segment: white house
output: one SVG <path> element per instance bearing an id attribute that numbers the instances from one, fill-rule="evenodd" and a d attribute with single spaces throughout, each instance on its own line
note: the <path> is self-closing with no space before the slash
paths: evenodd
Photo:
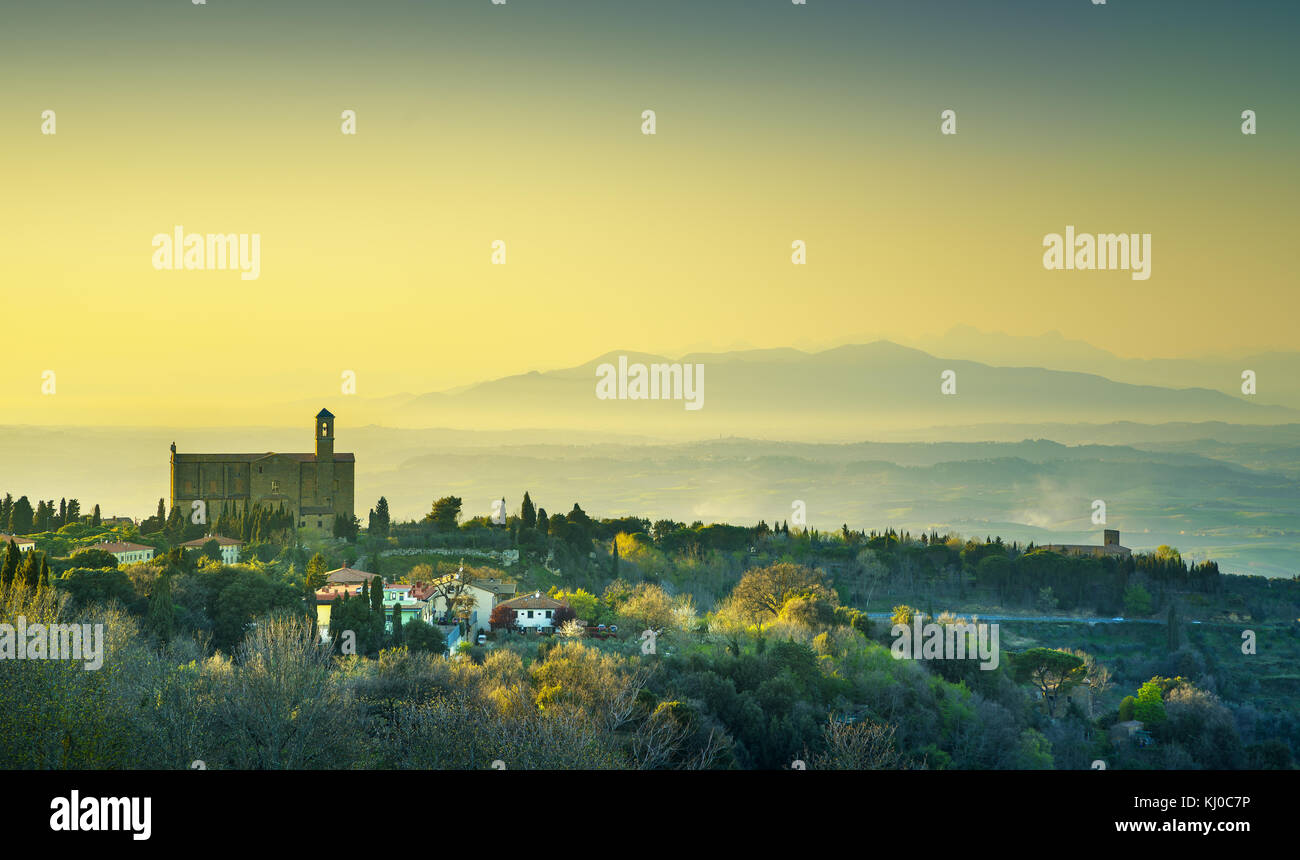
<path id="1" fill-rule="evenodd" d="M 209 540 L 217 542 L 221 556 L 221 560 L 224 564 L 231 565 L 238 563 L 240 555 L 240 549 L 243 545 L 243 541 L 218 535 L 212 535 L 180 544 L 183 548 L 200 550 Z"/>
<path id="2" fill-rule="evenodd" d="M 36 542 L 32 539 L 4 534 L 0 534 L 0 552 L 4 551 L 10 542 L 14 542 L 20 552 L 27 552 L 34 548 Z"/>
<path id="3" fill-rule="evenodd" d="M 539 591 L 532 594 L 525 595 L 504 601 L 500 604 L 514 611 L 515 626 L 523 631 L 546 632 L 553 632 L 555 627 L 553 621 L 555 611 L 566 604 L 544 595 Z"/>
<path id="4" fill-rule="evenodd" d="M 155 548 L 130 542 L 99 542 L 92 547 L 113 554 L 119 564 L 129 564 L 151 560 L 155 554 Z"/>
<path id="5" fill-rule="evenodd" d="M 496 579 L 479 579 L 468 582 L 463 592 L 474 599 L 467 619 L 470 638 L 478 632 L 490 630 L 490 618 L 492 609 L 504 599 L 516 594 L 516 584 Z M 430 583 L 418 582 L 412 589 L 412 597 L 424 601 L 423 620 L 430 623 L 444 622 L 448 617 L 445 595 L 437 590 L 449 581 L 454 581 L 462 574 L 458 573 Z"/>

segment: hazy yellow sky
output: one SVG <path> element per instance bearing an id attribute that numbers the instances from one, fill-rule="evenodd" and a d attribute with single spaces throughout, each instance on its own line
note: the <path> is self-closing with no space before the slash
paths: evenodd
<path id="1" fill-rule="evenodd" d="M 1296 120 L 1284 82 L 1297 79 L 1280 37 L 1241 16 L 1188 24 L 1130 10 L 1050 12 L 1015 31 L 956 6 L 928 22 L 904 17 L 905 7 L 687 10 L 673 16 L 580 3 L 410 7 L 367 20 L 344 3 L 288 4 L 273 11 L 242 2 L 171 8 L 65 4 L 18 12 L 1 42 L 0 281 L 5 312 L 4 423 L 228 422 L 203 410 L 337 396 L 341 371 L 354 370 L 361 395 L 432 391 L 516 372 L 576 365 L 606 351 L 828 345 L 865 331 L 908 340 L 963 324 L 1021 335 L 1055 330 L 1125 356 L 1186 356 L 1295 347 Z M 1044 271 L 1041 238 L 1070 224 L 1085 232 L 1152 233 L 1152 274 Z M 154 271 L 151 238 L 178 225 L 193 233 L 260 233 L 260 278 L 245 282 L 236 271 Z M 939 135 L 939 112 L 957 109 L 958 135 Z M 1240 134 L 1241 109 L 1259 111 L 1259 135 Z M 342 110 L 357 110 L 357 135 L 340 134 Z M 42 371 L 57 372 L 57 396 L 40 396 Z M 641 110 L 657 110 L 657 135 L 641 134 Z M 807 241 L 808 265 L 790 264 L 794 239 Z M 41 111 L 56 110 L 57 134 L 41 135 Z M 491 242 L 507 242 L 507 265 L 491 265 Z M 1218 49 L 1216 73 L 1205 73 L 1205 48 Z"/>

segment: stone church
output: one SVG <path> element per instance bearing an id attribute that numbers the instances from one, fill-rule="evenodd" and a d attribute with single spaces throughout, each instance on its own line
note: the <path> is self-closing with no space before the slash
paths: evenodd
<path id="1" fill-rule="evenodd" d="M 349 519 L 354 515 L 354 454 L 334 452 L 334 415 L 324 408 L 314 418 L 315 453 L 202 454 L 178 453 L 174 442 L 171 446 L 171 505 L 177 507 L 186 518 L 190 517 L 193 501 L 205 502 L 210 522 L 215 521 L 223 509 L 234 511 L 261 504 L 277 509 L 283 504 L 294 515 L 299 527 L 328 531 L 332 529 L 335 516 L 340 514 Z"/>

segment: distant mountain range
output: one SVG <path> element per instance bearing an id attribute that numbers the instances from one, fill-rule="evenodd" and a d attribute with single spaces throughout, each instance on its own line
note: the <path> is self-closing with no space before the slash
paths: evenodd
<path id="1" fill-rule="evenodd" d="M 1135 379 L 1143 375 L 1200 382 L 1186 387 L 1117 381 L 1096 373 L 1038 367 L 1002 366 L 967 359 L 943 358 L 886 340 L 809 353 L 789 348 L 691 354 L 675 358 L 639 352 L 610 352 L 576 367 L 510 376 L 448 391 L 387 400 L 380 421 L 405 426 L 578 428 L 681 438 L 714 435 L 741 435 L 760 438 L 861 440 L 885 431 L 936 426 L 991 423 L 1226 422 L 1241 424 L 1272 424 L 1300 421 L 1300 409 L 1260 402 L 1239 394 L 1240 374 L 1194 362 L 1141 363 L 1089 348 L 1058 350 L 1052 361 L 1104 364 Z M 617 363 L 623 355 L 629 364 L 695 364 L 704 366 L 703 408 L 690 412 L 681 400 L 604 400 L 596 398 L 597 367 Z M 1257 362 L 1256 373 L 1271 380 L 1288 361 L 1300 368 L 1294 355 L 1284 354 L 1272 364 Z M 941 394 L 942 373 L 954 372 L 956 394 Z M 1014 352 L 1017 339 L 1008 339 L 1002 357 Z"/>
<path id="2" fill-rule="evenodd" d="M 1177 388 L 1204 387 L 1239 394 L 1242 370 L 1254 370 L 1259 381 L 1255 398 L 1257 403 L 1300 408 L 1300 352 L 1267 351 L 1238 356 L 1212 356 L 1187 359 L 1150 359 L 1124 358 L 1082 341 L 1067 339 L 1057 331 L 1033 337 L 983 332 L 969 326 L 956 326 L 941 337 L 919 340 L 902 340 L 898 342 L 941 356 L 955 356 L 996 366 L 1032 366 L 1046 369 L 1091 373 L 1119 382 Z"/>

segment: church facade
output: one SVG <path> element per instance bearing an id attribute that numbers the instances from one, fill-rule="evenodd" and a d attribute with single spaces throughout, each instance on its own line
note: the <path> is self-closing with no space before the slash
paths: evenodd
<path id="1" fill-rule="evenodd" d="M 188 518 L 196 500 L 204 502 L 210 522 L 215 521 L 223 510 L 234 512 L 261 505 L 276 509 L 283 505 L 294 517 L 298 527 L 330 531 L 338 514 L 350 520 L 354 515 L 355 459 L 353 453 L 335 453 L 334 448 L 334 415 L 323 408 L 315 418 L 313 435 L 315 444 L 315 453 L 200 454 L 178 453 L 174 442 L 171 447 L 171 505 Z"/>

